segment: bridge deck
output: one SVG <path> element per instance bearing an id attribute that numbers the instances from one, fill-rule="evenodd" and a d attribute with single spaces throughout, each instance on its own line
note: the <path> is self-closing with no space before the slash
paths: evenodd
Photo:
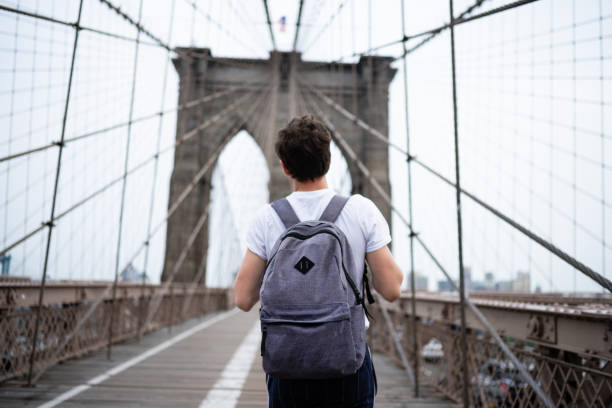
<path id="1" fill-rule="evenodd" d="M 205 406 L 212 407 L 267 407 L 267 396 L 259 352 L 259 337 L 256 314 L 231 311 L 198 320 L 192 320 L 174 328 L 171 334 L 166 328 L 144 337 L 140 343 L 133 342 L 115 346 L 111 362 L 107 360 L 105 350 L 100 350 L 87 357 L 57 365 L 45 373 L 34 388 L 28 388 L 17 382 L 11 382 L 0 386 L 0 407 L 53 406 L 75 407 L 79 406 L 116 407 L 120 406 L 173 407 Z M 374 355 L 374 361 L 380 387 L 376 402 L 377 407 L 446 407 L 454 405 L 432 389 L 425 387 L 422 399 L 413 399 L 404 373 L 384 356 Z"/>

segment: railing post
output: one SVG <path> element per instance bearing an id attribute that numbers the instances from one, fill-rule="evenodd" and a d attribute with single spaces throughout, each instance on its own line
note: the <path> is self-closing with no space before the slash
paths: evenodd
<path id="1" fill-rule="evenodd" d="M 454 17 L 453 0 L 449 0 L 451 49 L 453 114 L 454 144 L 456 181 L 455 185 L 456 199 L 457 223 L 458 247 L 459 277 L 460 283 L 459 288 L 461 329 L 460 340 L 460 344 L 462 351 L 462 363 L 463 385 L 462 393 L 463 403 L 465 407 L 469 406 L 470 399 L 469 394 L 469 386 L 471 382 L 469 375 L 468 363 L 469 353 L 467 342 L 467 332 L 465 311 L 466 295 L 463 261 L 462 213 L 461 204 L 460 168 L 459 151 L 458 126 L 456 74 L 455 45 L 454 26 L 455 22 Z"/>
<path id="2" fill-rule="evenodd" d="M 41 312 L 45 289 L 51 240 L 55 217 L 55 212 L 57 201 L 57 196 L 59 185 L 59 181 L 66 129 L 67 118 L 70 100 L 76 56 L 79 34 L 81 29 L 80 24 L 83 4 L 83 0 L 79 0 L 77 19 L 74 25 L 75 32 L 67 91 L 64 109 L 60 141 L 56 143 L 59 149 L 55 177 L 53 195 L 50 218 L 48 224 L 48 232 L 42 276 L 33 334 L 28 375 L 28 386 L 32 385 L 32 381 L 38 337 L 40 325 Z"/>
<path id="3" fill-rule="evenodd" d="M 120 207 L 117 244 L 115 266 L 115 271 L 112 291 L 111 312 L 109 328 L 107 348 L 107 359 L 111 359 L 112 347 L 113 328 L 115 317 L 115 311 L 116 293 L 118 281 L 121 243 L 123 224 L 127 178 L 128 170 L 132 123 L 134 107 L 136 81 L 141 30 L 140 26 L 137 26 L 137 31 L 133 67 L 133 73 L 130 106 L 126 145 L 125 150 L 124 167 Z M 139 11 L 138 24 L 140 24 L 142 16 L 143 0 L 139 1 Z"/>
<path id="4" fill-rule="evenodd" d="M 403 69 L 404 73 L 403 78 L 404 97 L 405 107 L 405 118 L 406 138 L 408 159 L 407 160 L 408 182 L 408 200 L 410 239 L 410 272 L 412 325 L 413 358 L 414 388 L 414 394 L 417 399 L 419 396 L 419 362 L 418 331 L 418 322 L 416 312 L 415 282 L 416 282 L 414 263 L 414 241 L 415 233 L 413 229 L 412 187 L 410 138 L 409 123 L 408 94 L 407 60 L 406 41 L 403 41 Z M 403 37 L 406 38 L 405 18 L 405 1 L 401 0 L 401 11 L 402 33 Z"/>

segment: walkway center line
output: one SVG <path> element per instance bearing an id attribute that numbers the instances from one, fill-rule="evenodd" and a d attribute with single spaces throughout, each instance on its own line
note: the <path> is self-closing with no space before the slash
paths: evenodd
<path id="1" fill-rule="evenodd" d="M 219 378 L 200 405 L 200 408 L 233 408 L 235 407 L 242 392 L 243 387 L 258 350 L 261 337 L 260 324 L 258 319 L 257 321 L 246 337 L 235 352 L 228 364 L 225 367 Z"/>
<path id="2" fill-rule="evenodd" d="M 69 399 L 123 371 L 166 349 L 181 341 L 206 328 L 237 313 L 238 309 L 233 309 L 222 313 L 216 316 L 212 317 L 201 323 L 191 328 L 186 330 L 175 336 L 146 351 L 135 357 L 113 368 L 108 370 L 102 374 L 93 378 L 86 383 L 74 387 L 51 400 L 39 406 L 39 408 L 52 408 Z"/>

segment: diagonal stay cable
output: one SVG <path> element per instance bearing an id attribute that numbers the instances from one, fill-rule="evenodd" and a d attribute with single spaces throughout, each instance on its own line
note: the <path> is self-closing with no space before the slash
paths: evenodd
<path id="1" fill-rule="evenodd" d="M 161 142 L 163 135 L 164 115 L 159 115 L 156 143 L 156 152 L 157 156 L 154 161 L 153 168 L 153 172 L 149 205 L 146 234 L 150 235 L 155 206 L 155 201 L 159 169 L 159 154 L 161 147 Z M 142 278 L 140 287 L 139 316 L 142 316 L 142 301 L 145 296 L 145 288 L 149 265 L 150 246 L 147 241 L 142 268 Z M 162 83 L 162 89 L 160 101 L 160 111 L 163 111 L 165 105 L 167 88 L 168 76 L 172 58 L 172 52 L 167 50 L 166 62 L 164 65 L 164 71 Z M 170 15 L 167 34 L 168 43 L 172 41 L 172 35 L 174 31 L 176 4 L 176 0 L 171 0 Z M 141 319 L 139 319 L 138 326 L 138 332 L 140 332 Z M 188 74 L 187 83 L 190 82 L 191 76 Z M 192 70 L 191 64 L 188 69 L 189 74 Z M 179 106 L 182 99 L 179 94 Z M 138 336 L 138 343 L 142 339 Z"/>
<path id="2" fill-rule="evenodd" d="M 303 9 L 304 1 L 306 0 L 300 0 L 299 5 L 298 12 L 298 16 L 297 20 L 295 33 L 293 43 L 293 47 L 292 45 L 293 52 L 297 52 L 297 45 L 299 37 L 300 29 L 302 24 L 301 24 L 303 13 Z"/>
<path id="3" fill-rule="evenodd" d="M 158 294 L 156 294 L 154 306 L 149 308 L 149 312 L 146 319 L 141 326 L 141 331 L 146 330 L 149 322 L 153 317 L 157 310 L 165 293 L 179 271 L 187 255 L 206 219 L 210 207 L 209 203 L 189 237 L 185 246 L 181 252 L 169 275 L 164 283 L 162 288 Z M 228 132 L 226 137 L 220 146 L 224 147 L 233 136 L 251 117 L 262 103 L 265 103 L 266 99 L 265 97 L 269 92 L 262 94 L 257 102 L 253 104 L 244 117 Z M 214 160 L 209 160 L 209 169 L 212 165 L 216 160 L 216 156 Z M 204 173 L 200 171 L 197 176 L 199 181 Z M 192 190 L 195 185 L 193 183 L 188 187 Z M 168 212 L 175 211 L 173 205 Z"/>
<path id="4" fill-rule="evenodd" d="M 466 295 L 465 302 L 472 311 L 476 310 L 475 314 L 477 318 L 494 339 L 498 345 L 506 355 L 515 365 L 527 383 L 531 386 L 547 407 L 555 407 L 547 396 L 525 367 L 504 342 L 493 327 Z M 311 98 L 310 103 L 313 108 L 330 129 L 335 140 L 342 145 L 349 155 L 358 165 L 360 170 L 367 169 L 343 137 L 337 131 L 334 125 L 316 103 Z M 385 201 L 415 236 L 417 240 L 434 262 L 447 278 L 456 290 L 460 290 L 434 255 L 415 231 L 410 223 L 402 216 L 398 210 L 394 208 L 387 194 L 384 194 L 383 197 Z M 377 189 L 381 187 L 369 171 L 363 174 Z"/>
<path id="5" fill-rule="evenodd" d="M 484 1 L 479 0 L 461 15 L 464 17 L 459 16 L 451 21 L 440 26 L 423 31 L 418 33 L 406 36 L 402 38 L 373 48 L 372 50 L 377 50 L 422 37 L 434 35 L 435 36 L 452 27 L 455 26 L 487 17 L 529 4 L 530 4 L 541 0 L 519 0 L 504 5 L 475 15 L 468 16 L 466 15 L 482 4 Z M 397 59 L 402 58 L 404 55 L 400 55 Z"/>
<path id="6" fill-rule="evenodd" d="M 416 384 L 415 376 L 410 366 L 408 359 L 404 350 L 401 346 L 400 336 L 396 330 L 393 324 L 390 316 L 388 311 L 386 307 L 382 306 L 381 296 L 375 292 L 375 294 L 378 299 L 379 304 L 381 305 L 380 308 L 388 328 L 397 351 L 399 355 L 409 380 L 412 384 Z"/>
<path id="7" fill-rule="evenodd" d="M 310 69 L 327 66 L 331 63 L 340 63 L 346 59 L 351 58 L 367 56 L 376 51 L 423 37 L 427 37 L 422 42 L 407 50 L 406 56 L 452 26 L 455 26 L 507 11 L 516 8 L 532 3 L 536 2 L 541 0 L 518 0 L 490 10 L 485 12 L 469 16 L 468 15 L 483 4 L 486 0 L 477 0 L 474 4 L 469 7 L 451 22 L 417 33 L 410 35 L 403 36 L 402 38 L 379 45 L 365 51 L 351 53 L 343 56 L 332 61 L 310 66 Z M 394 62 L 404 57 L 404 52 L 400 55 L 392 58 Z"/>
<path id="8" fill-rule="evenodd" d="M 357 166 L 362 173 L 371 183 L 384 200 L 401 220 L 412 230 L 410 222 L 404 217 L 402 213 L 393 206 L 391 198 L 382 187 L 378 181 L 372 176 L 369 170 L 362 161 L 358 158 L 356 153 L 345 139 L 343 138 L 329 119 L 316 103 L 312 99 L 307 100 L 325 124 L 331 131 L 333 139 Z M 400 355 L 405 370 L 412 383 L 415 383 L 414 375 L 403 350 L 399 342 L 396 338 L 396 333 L 387 314 L 385 319 L 397 350 Z M 301 97 L 304 97 L 303 92 Z"/>
<path id="9" fill-rule="evenodd" d="M 172 48 L 170 45 L 164 42 L 141 24 L 135 20 L 126 13 L 119 7 L 107 0 L 98 0 L 102 3 L 115 12 L 138 30 L 148 37 L 160 46 L 170 51 Z"/>
<path id="10" fill-rule="evenodd" d="M 306 53 L 319 39 L 322 34 L 331 26 L 336 17 L 340 15 L 345 5 L 348 0 L 343 0 L 345 1 L 341 2 L 336 10 L 322 28 L 309 43 L 302 51 L 302 53 Z M 297 41 L 297 34 L 296 39 Z M 295 44 L 294 47 L 295 49 Z"/>
<path id="11" fill-rule="evenodd" d="M 612 293 L 612 282 L 602 275 L 573 257 L 553 244 L 517 222 L 480 198 L 461 187 L 459 191 L 464 195 L 515 229 L 519 231 L 567 263 L 571 266 L 596 282 L 601 286 Z M 415 163 L 450 186 L 456 188 L 456 184 L 432 168 L 421 161 L 415 156 L 410 156 L 407 151 L 392 143 L 381 133 L 364 122 L 315 89 L 309 86 L 309 90 L 322 99 L 323 101 L 373 136 L 377 139 L 403 153 L 407 158 Z"/>
<path id="12" fill-rule="evenodd" d="M 134 38 L 111 32 L 102 30 L 68 21 L 58 19 L 50 16 L 24 10 L 3 5 L 0 5 L 0 11 L 4 11 L 68 27 L 77 28 L 82 31 L 85 31 L 125 41 L 136 42 L 136 38 Z M 175 53 L 182 59 L 191 60 L 200 56 L 197 52 L 190 52 L 176 48 L 171 47 L 169 43 L 162 41 L 135 21 L 118 7 L 107 1 L 103 0 L 98 0 L 103 2 L 125 19 L 138 30 L 154 41 L 148 41 L 140 40 L 141 45 L 160 47 Z M 209 16 L 207 16 L 208 20 L 216 25 L 221 31 L 225 31 L 228 35 L 238 41 L 236 37 L 232 36 L 228 31 L 223 30 L 222 25 L 214 20 Z M 218 58 L 217 62 L 224 64 L 230 62 Z M 242 42 L 241 45 L 246 46 Z"/>
<path id="13" fill-rule="evenodd" d="M 349 58 L 361 57 L 370 55 L 372 52 L 398 44 L 407 42 L 413 37 L 405 35 L 399 40 L 395 40 L 391 42 L 373 47 L 365 51 L 357 52 L 353 50 L 353 53 L 336 58 L 338 59 L 311 66 L 310 69 L 314 69 L 327 66 L 331 63 L 340 63 Z M 415 46 L 409 49 L 408 50 L 405 55 L 407 55 L 418 48 L 431 40 L 441 33 L 444 30 L 436 31 L 434 29 L 430 35 Z M 459 15 L 458 18 L 466 17 L 488 0 L 476 0 L 476 2 L 470 6 Z M 394 57 L 394 62 L 402 58 L 403 58 L 404 54 Z"/>
<path id="14" fill-rule="evenodd" d="M 209 214 L 210 206 L 210 202 L 206 207 L 196 223 L 187 240 L 185 245 L 179 255 L 169 275 L 169 279 L 163 282 L 162 288 L 159 292 L 152 295 L 153 299 L 153 303 L 149 308 L 146 319 L 144 321 L 141 325 L 139 335 L 140 336 L 146 331 L 149 323 L 150 322 L 160 306 L 164 296 L 168 291 L 169 287 L 182 266 L 197 237 L 204 226 Z"/>
<path id="15" fill-rule="evenodd" d="M 340 113 L 376 138 L 385 143 L 394 149 L 405 155 L 408 155 L 407 150 L 389 141 L 387 137 L 380 132 L 340 105 L 322 92 L 317 90 L 312 86 L 303 81 L 298 79 L 300 85 L 305 86 L 308 90 L 316 95 L 329 105 L 335 109 Z"/>
<path id="16" fill-rule="evenodd" d="M 38 13 L 11 7 L 4 5 L 0 5 L 0 11 L 4 11 L 48 22 L 89 32 L 125 41 L 136 42 L 136 38 L 134 38 L 111 32 L 79 24 L 75 22 L 71 22 L 54 18 L 49 16 Z M 144 41 L 139 42 L 144 45 L 153 46 L 161 46 L 157 43 Z"/>
<path id="17" fill-rule="evenodd" d="M 161 150 L 157 153 L 149 157 L 128 171 L 128 175 L 133 173 L 155 159 L 160 155 L 182 144 L 202 130 L 212 125 L 225 115 L 236 107 L 240 103 L 245 100 L 247 96 L 255 92 L 255 89 L 246 94 L 200 125 L 194 129 L 188 132 L 180 138 L 173 144 Z M 123 175 L 112 180 L 99 189 L 77 202 L 50 220 L 44 222 L 39 226 L 10 244 L 6 247 L 0 250 L 0 255 L 4 254 L 33 236 L 48 226 L 105 191 L 122 180 Z"/>
<path id="18" fill-rule="evenodd" d="M 398 60 L 403 58 L 418 49 L 438 36 L 443 31 L 438 31 L 440 32 L 433 33 L 428 36 L 419 42 L 415 45 L 409 48 L 404 48 L 403 53 L 394 60 Z M 470 6 L 465 10 L 457 16 L 457 19 L 461 19 L 468 16 L 470 14 L 476 9 L 482 6 L 485 2 L 490 0 L 476 0 L 476 2 Z"/>
<path id="19" fill-rule="evenodd" d="M 189 285 L 186 290 L 188 294 L 183 304 L 183 307 L 181 312 L 181 316 L 184 316 L 191 306 L 193 301 L 193 297 L 196 292 L 195 290 L 200 283 L 201 280 L 205 273 L 207 265 L 206 266 L 207 261 L 206 257 L 203 257 L 199 265 L 196 273 L 194 277 Z M 268 103 L 264 108 L 259 110 L 264 112 L 259 112 L 258 115 L 261 118 L 269 115 L 269 109 L 270 105 Z M 260 119 L 252 127 L 255 128 L 264 121 Z M 242 182 L 249 185 L 248 181 L 243 179 Z M 236 228 L 235 223 L 232 223 L 233 227 Z M 231 130 L 229 134 L 232 134 Z M 223 180 L 222 183 L 226 183 Z"/>
<path id="20" fill-rule="evenodd" d="M 152 229 L 145 240 L 139 247 L 133 256 L 126 263 L 126 265 L 132 262 L 138 255 L 149 241 L 154 236 L 176 211 L 180 205 L 194 188 L 205 174 L 210 170 L 225 146 L 242 125 L 246 122 L 246 119 L 238 122 L 230 129 L 206 162 L 194 177 L 190 183 L 176 200 L 170 207 L 164 219 Z M 51 360 L 55 358 L 81 328 L 90 317 L 109 294 L 113 286 L 111 281 L 100 296 L 81 317 L 70 333 L 64 339 L 60 346 L 56 348 L 54 355 Z M 251 112 L 265 99 L 263 93 L 259 98 L 259 102 L 252 105 Z M 44 372 L 42 369 L 33 379 L 34 383 Z M 163 292 L 167 291 L 169 283 L 162 288 Z M 140 328 L 146 328 L 145 323 Z M 208 206 L 204 213 L 208 213 Z M 184 262 L 184 258 L 180 263 Z"/>
<path id="21" fill-rule="evenodd" d="M 104 4 L 125 20 L 131 25 L 144 34 L 161 47 L 174 52 L 182 59 L 193 60 L 193 56 L 200 57 L 198 53 L 191 52 L 172 47 L 171 45 L 163 41 L 125 12 L 118 6 L 108 0 L 98 0 Z M 222 25 L 215 21 L 210 14 L 206 13 L 206 16 L 209 22 L 215 24 L 221 31 L 225 31 L 227 35 L 231 37 L 245 48 L 250 49 L 247 45 L 243 43 L 236 37 L 232 35 L 230 31 L 223 29 Z M 195 10 L 203 13 L 196 5 Z"/>
<path id="22" fill-rule="evenodd" d="M 478 320 L 484 327 L 504 353 L 512 362 L 524 378 L 534 390 L 537 395 L 541 398 L 545 405 L 552 408 L 554 405 L 525 367 L 509 348 L 495 329 L 488 321 L 469 297 L 465 297 L 466 304 L 474 314 Z M 436 257 L 418 234 L 414 237 L 437 267 L 444 275 L 449 283 L 455 291 L 459 291 L 460 289 Z"/>
<path id="23" fill-rule="evenodd" d="M 125 127 L 131 124 L 142 122 L 160 116 L 175 112 L 179 112 L 185 109 L 189 109 L 211 101 L 215 99 L 223 97 L 246 87 L 246 86 L 235 87 L 209 95 L 205 97 L 190 101 L 167 110 L 156 112 L 127 121 L 116 124 L 65 139 L 63 143 L 68 143 L 105 133 Z M 0 158 L 0 163 L 6 161 L 12 160 L 20 157 L 35 153 L 59 146 L 59 142 L 54 141 L 45 145 L 24 151 L 5 156 Z"/>
<path id="24" fill-rule="evenodd" d="M 475 4 L 471 6 L 452 21 L 431 29 L 426 30 L 422 32 L 407 36 L 399 40 L 378 46 L 378 49 L 383 48 L 400 43 L 427 36 L 427 38 L 420 43 L 406 51 L 406 55 L 412 52 L 444 31 L 458 25 L 477 20 L 497 14 L 532 3 L 536 2 L 541 0 L 520 0 L 505 4 L 505 5 L 477 14 L 469 16 L 467 14 L 471 13 L 476 8 L 482 5 L 483 0 L 477 0 Z M 396 60 L 403 58 L 404 54 L 403 54 L 395 58 Z"/>
<path id="25" fill-rule="evenodd" d="M 211 14 L 210 11 L 206 11 L 197 5 L 197 1 L 189 0 L 182 0 L 193 9 L 194 13 L 197 13 L 208 21 L 208 25 L 216 27 L 219 32 L 225 34 L 226 38 L 230 38 L 235 42 L 247 50 L 253 50 L 252 46 L 242 41 L 243 36 L 237 35 L 228 25 L 216 20 Z M 228 4 L 235 14 L 238 15 L 244 25 L 249 25 L 253 26 L 254 24 L 250 24 L 241 17 L 243 15 L 234 7 L 231 1 Z M 267 52 L 267 49 L 258 43 L 252 43 L 263 51 Z M 254 34 L 247 37 L 253 41 L 257 38 Z"/>
<path id="26" fill-rule="evenodd" d="M 268 4 L 267 0 L 262 0 L 263 2 L 269 33 L 271 42 L 274 50 L 276 51 L 277 47 L 273 29 L 270 16 Z"/>

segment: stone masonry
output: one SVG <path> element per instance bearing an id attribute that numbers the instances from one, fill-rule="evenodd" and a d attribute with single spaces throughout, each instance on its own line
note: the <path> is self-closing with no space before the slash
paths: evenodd
<path id="1" fill-rule="evenodd" d="M 252 135 L 264 154 L 270 174 L 269 189 L 271 201 L 290 193 L 290 184 L 282 172 L 279 161 L 274 152 L 274 143 L 277 131 L 286 125 L 293 116 L 313 113 L 298 99 L 298 88 L 308 92 L 301 84 L 308 84 L 323 92 L 385 135 L 388 135 L 388 87 L 396 71 L 390 66 L 392 59 L 387 57 L 362 57 L 356 64 L 301 61 L 300 53 L 282 52 L 271 52 L 268 60 L 221 58 L 213 57 L 208 49 L 184 47 L 181 51 L 191 56 L 190 60 L 178 58 L 173 61 L 180 78 L 179 103 L 183 104 L 234 87 L 240 88 L 220 98 L 179 111 L 177 121 L 177 139 L 211 118 L 242 96 L 246 96 L 244 101 L 176 149 L 170 187 L 169 206 L 175 201 L 220 145 L 239 130 L 246 130 Z M 162 280 L 167 281 L 176 262 L 199 218 L 206 209 L 209 202 L 212 171 L 212 167 L 168 221 L 165 261 Z M 385 144 L 372 137 L 316 97 L 311 95 L 383 187 L 389 195 L 388 149 Z M 205 282 L 205 266 L 208 244 L 208 225 L 206 224 L 197 237 L 182 266 L 172 280 L 178 282 Z M 391 213 L 389 207 L 366 179 L 362 177 L 355 163 L 345 153 L 353 184 L 353 193 L 360 193 L 372 199 L 389 222 Z M 259 95 L 265 97 L 265 107 L 249 117 L 248 112 Z"/>

